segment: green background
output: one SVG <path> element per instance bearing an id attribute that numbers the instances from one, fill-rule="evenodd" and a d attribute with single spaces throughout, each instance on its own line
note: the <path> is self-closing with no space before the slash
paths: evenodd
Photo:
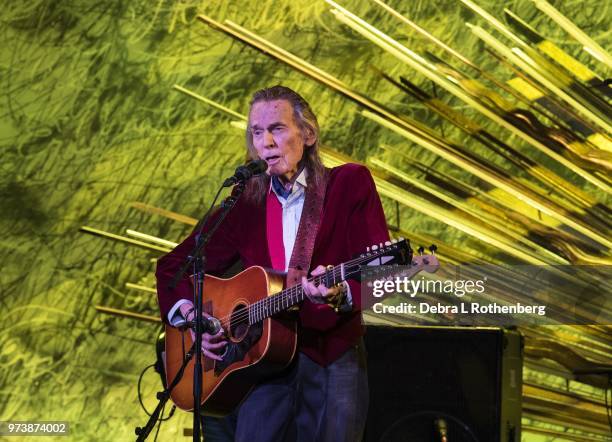
<path id="1" fill-rule="evenodd" d="M 473 182 L 469 175 L 359 115 L 359 108 L 341 96 L 272 59 L 195 20 L 196 13 L 204 13 L 219 21 L 230 19 L 338 77 L 361 92 L 427 124 L 459 143 L 465 140 L 458 133 L 374 74 L 372 64 L 393 75 L 403 74 L 432 93 L 432 84 L 335 20 L 324 1 L 223 1 L 3 1 L 2 22 L 0 116 L 0 266 L 0 420 L 66 420 L 72 424 L 70 440 L 132 440 L 134 427 L 147 421 L 135 394 L 139 372 L 154 360 L 155 324 L 97 314 L 94 305 L 104 305 L 154 315 L 157 311 L 155 295 L 124 288 L 127 281 L 152 286 L 155 253 L 79 232 L 82 224 L 123 235 L 128 227 L 177 242 L 188 233 L 188 226 L 129 207 L 131 202 L 139 201 L 199 218 L 217 186 L 244 157 L 244 134 L 230 125 L 232 118 L 172 89 L 177 83 L 243 114 L 247 111 L 249 96 L 260 87 L 281 83 L 297 90 L 309 100 L 319 117 L 324 144 L 361 162 L 374 155 L 399 164 L 398 160 L 378 150 L 381 143 L 408 150 L 424 162 Z M 501 79 L 511 79 L 511 74 L 484 52 L 483 47 L 464 25 L 465 21 L 484 24 L 457 1 L 415 0 L 390 4 Z M 595 67 L 582 48 L 527 1 L 479 1 L 480 5 L 499 18 L 503 7 L 511 8 L 570 54 Z M 604 47 L 610 47 L 610 1 L 583 1 L 555 1 L 555 6 Z M 342 4 L 415 50 L 443 54 L 368 1 Z M 402 229 L 431 235 L 459 246 L 469 238 L 451 228 L 403 206 L 400 210 Z M 160 440 L 173 440 L 192 424 L 188 413 L 178 414 L 161 428 Z M 151 370 L 143 380 L 144 401 L 151 410 L 160 381 Z M 472 115 L 465 105 L 438 88 L 439 98 Z M 595 196 L 597 192 L 565 170 L 557 171 Z M 396 223 L 394 203 L 383 200 L 389 221 Z M 487 121 L 481 122 L 506 140 L 509 135 Z"/>

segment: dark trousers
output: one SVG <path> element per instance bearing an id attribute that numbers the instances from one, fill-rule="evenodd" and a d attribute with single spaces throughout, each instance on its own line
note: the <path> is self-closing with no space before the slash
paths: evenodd
<path id="1" fill-rule="evenodd" d="M 204 442 L 233 442 L 235 437 L 235 431 L 237 419 L 237 411 L 231 414 L 222 418 L 209 416 L 202 416 L 202 421 Z"/>
<path id="2" fill-rule="evenodd" d="M 322 367 L 300 352 L 291 368 L 284 376 L 259 385 L 251 392 L 238 411 L 238 418 L 235 442 L 356 442 L 361 441 L 367 415 L 368 389 L 364 347 L 362 343 L 350 349 L 336 361 L 326 367 Z"/>

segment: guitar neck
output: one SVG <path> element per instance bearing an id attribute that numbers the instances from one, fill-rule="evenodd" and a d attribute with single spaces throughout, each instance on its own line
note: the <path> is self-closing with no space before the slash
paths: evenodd
<path id="1" fill-rule="evenodd" d="M 411 265 L 412 252 L 407 241 L 403 239 L 399 241 L 389 242 L 385 245 L 374 246 L 365 253 L 356 258 L 333 267 L 320 276 L 309 278 L 308 282 L 313 282 L 317 285 L 323 285 L 329 288 L 341 283 L 348 279 L 358 276 L 363 268 L 377 267 L 397 264 L 406 265 Z M 254 324 L 272 316 L 287 310 L 305 300 L 306 296 L 301 283 L 251 304 L 248 308 L 249 323 Z"/>
<path id="2" fill-rule="evenodd" d="M 285 311 L 306 299 L 305 293 L 301 284 L 299 284 L 249 305 L 249 323 L 254 324 L 272 316 Z M 323 284 L 327 287 L 332 287 L 346 280 L 346 276 L 345 272 L 346 266 L 344 263 L 330 269 L 322 275 L 314 277 L 308 279 L 309 282 L 314 282 L 315 286 Z"/>

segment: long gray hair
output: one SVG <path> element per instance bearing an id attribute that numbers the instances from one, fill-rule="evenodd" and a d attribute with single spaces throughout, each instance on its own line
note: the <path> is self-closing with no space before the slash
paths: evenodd
<path id="1" fill-rule="evenodd" d="M 253 94 L 249 109 L 249 117 L 254 104 L 261 102 L 268 102 L 276 100 L 286 100 L 292 105 L 294 120 L 302 132 L 303 138 L 308 138 L 314 135 L 314 143 L 304 146 L 304 152 L 301 163 L 308 172 L 308 182 L 318 185 L 322 182 L 325 170 L 319 154 L 319 125 L 316 117 L 307 101 L 295 91 L 281 85 L 277 85 L 272 87 L 259 90 Z M 262 174 L 249 180 L 244 194 L 245 198 L 257 203 L 263 202 L 269 187 L 269 176 Z M 250 126 L 247 124 L 246 135 L 246 143 L 248 155 L 252 160 L 260 159 L 254 146 Z"/>

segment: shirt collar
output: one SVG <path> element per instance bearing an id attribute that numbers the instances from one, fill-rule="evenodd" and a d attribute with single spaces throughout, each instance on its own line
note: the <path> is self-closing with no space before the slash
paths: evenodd
<path id="1" fill-rule="evenodd" d="M 274 192 L 277 196 L 282 198 L 287 199 L 291 193 L 297 189 L 296 184 L 304 188 L 308 187 L 307 186 L 307 173 L 306 168 L 303 168 L 296 179 L 291 189 L 287 190 L 280 180 L 277 176 L 272 176 L 270 182 L 270 187 L 269 191 Z"/>

